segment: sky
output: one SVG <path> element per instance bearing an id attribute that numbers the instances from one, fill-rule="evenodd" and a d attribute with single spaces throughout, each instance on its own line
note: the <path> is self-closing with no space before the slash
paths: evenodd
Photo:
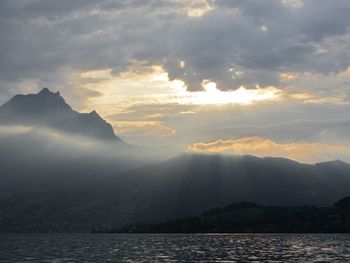
<path id="1" fill-rule="evenodd" d="M 1 0 L 0 5 L 0 104 L 4 103 L 15 94 L 35 93 L 45 87 L 59 92 L 74 109 L 84 112 L 95 110 L 114 127 L 116 134 L 131 144 L 164 146 L 173 147 L 181 151 L 220 153 L 251 154 L 262 156 L 282 156 L 304 162 L 313 162 L 334 159 L 350 160 L 350 140 L 348 136 L 350 129 L 350 0 L 186 0 L 98 0 Z"/>

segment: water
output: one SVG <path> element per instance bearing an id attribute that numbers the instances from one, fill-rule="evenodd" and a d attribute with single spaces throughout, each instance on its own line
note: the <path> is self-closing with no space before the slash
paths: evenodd
<path id="1" fill-rule="evenodd" d="M 3 233 L 0 237 L 0 262 L 74 262 L 78 261 L 93 262 L 350 262 L 350 235 L 292 235 L 226 234 L 173 235 L 134 235 L 112 234 L 15 234 L 7 235 Z"/>

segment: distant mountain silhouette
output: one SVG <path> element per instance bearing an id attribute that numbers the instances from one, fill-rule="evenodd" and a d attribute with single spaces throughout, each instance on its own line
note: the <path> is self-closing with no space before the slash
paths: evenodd
<path id="1" fill-rule="evenodd" d="M 346 197 L 338 201 L 333 205 L 336 207 L 346 209 L 350 211 L 350 197 Z"/>
<path id="2" fill-rule="evenodd" d="M 201 216 L 195 216 L 170 220 L 154 223 L 144 223 L 133 225 L 127 225 L 117 229 L 94 229 L 93 231 L 99 232 L 118 233 L 350 233 L 350 212 L 349 207 L 338 207 L 336 204 L 343 201 L 341 200 L 331 207 L 299 206 L 288 207 L 263 206 L 254 203 L 244 202 L 234 203 L 222 208 L 215 208 L 211 210 L 203 212 Z M 350 198 L 347 196 L 347 203 Z"/>
<path id="3" fill-rule="evenodd" d="M 44 88 L 38 94 L 18 95 L 14 96 L 12 99 L 0 107 L 0 124 L 18 124 L 25 125 L 44 126 L 57 129 L 65 132 L 106 140 L 122 141 L 116 136 L 111 125 L 107 122 L 95 111 L 88 113 L 80 113 L 72 109 L 61 96 L 59 92 L 51 92 L 48 88 Z"/>

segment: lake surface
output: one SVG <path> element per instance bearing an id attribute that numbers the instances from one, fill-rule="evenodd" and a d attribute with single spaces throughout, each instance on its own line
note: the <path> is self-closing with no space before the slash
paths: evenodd
<path id="1" fill-rule="evenodd" d="M 0 262 L 69 262 L 73 261 L 98 262 L 263 262 L 350 262 L 350 235 L 323 235 L 301 235 L 239 234 L 231 234 L 163 235 L 85 234 L 0 234 Z"/>

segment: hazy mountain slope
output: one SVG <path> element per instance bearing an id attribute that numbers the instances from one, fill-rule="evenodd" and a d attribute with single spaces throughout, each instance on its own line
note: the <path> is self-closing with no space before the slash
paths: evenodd
<path id="1" fill-rule="evenodd" d="M 315 205 L 326 206 L 345 196 L 350 195 L 350 164 L 343 163 L 341 168 L 334 162 L 323 163 L 315 165 L 307 165 L 280 158 L 260 158 L 248 156 L 192 155 L 183 154 L 166 162 L 123 172 L 114 161 L 109 162 L 85 158 L 68 158 L 59 162 L 46 159 L 25 165 L 19 161 L 20 166 L 13 165 L 14 170 L 4 171 L 8 174 L 6 187 L 2 169 L 1 182 L 6 189 L 0 199 L 0 231 L 87 231 L 95 227 L 107 228 L 144 221 L 156 221 L 192 215 L 197 215 L 206 210 L 238 201 L 254 201 L 266 205 Z"/>
<path id="2" fill-rule="evenodd" d="M 73 110 L 65 101 L 61 96 L 59 92 L 54 93 L 45 88 L 37 94 L 19 95 L 15 96 L 6 103 L 0 107 L 0 124 L 16 124 L 27 125 L 44 126 L 54 128 L 66 132 L 107 140 L 122 141 L 114 133 L 112 126 L 104 120 L 94 111 L 87 113 L 79 113 Z"/>
<path id="3" fill-rule="evenodd" d="M 126 188 L 130 189 L 125 198 L 128 207 L 133 206 L 138 219 L 151 220 L 155 218 L 172 218 L 187 215 L 194 215 L 213 207 L 226 205 L 231 202 L 248 201 L 258 202 L 265 205 L 314 205 L 325 206 L 330 205 L 338 199 L 350 194 L 350 165 L 343 162 L 343 167 L 339 168 L 336 161 L 314 165 L 301 164 L 287 159 L 279 158 L 259 158 L 250 156 L 206 155 L 198 155 L 184 154 L 161 164 L 128 172 L 129 184 Z"/>
<path id="4" fill-rule="evenodd" d="M 45 139 L 45 133 L 41 132 L 37 134 L 32 131 L 33 134 L 12 136 L 4 136 L 0 134 L 0 232 L 7 231 L 86 231 L 98 223 L 108 222 L 112 217 L 104 213 L 117 205 L 118 195 L 121 191 L 117 183 L 113 188 L 113 204 L 110 202 L 111 198 L 102 189 L 110 183 L 110 177 L 116 178 L 126 170 L 147 164 L 150 162 L 139 156 L 130 157 L 127 153 L 127 148 L 104 145 L 102 141 L 95 142 L 84 139 L 81 144 L 75 144 L 66 137 L 53 140 L 50 136 Z M 83 140 L 78 137 L 78 141 Z"/>

